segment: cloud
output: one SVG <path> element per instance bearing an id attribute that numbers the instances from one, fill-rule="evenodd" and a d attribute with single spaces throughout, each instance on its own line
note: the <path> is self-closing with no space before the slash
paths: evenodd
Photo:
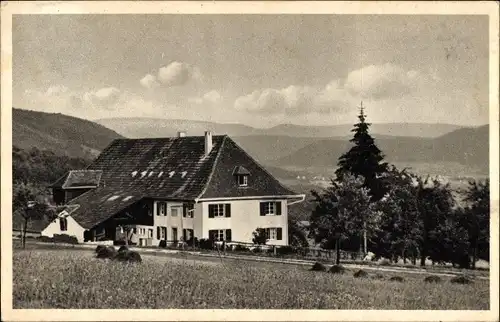
<path id="1" fill-rule="evenodd" d="M 198 68 L 187 63 L 174 61 L 168 65 L 159 69 L 158 74 L 158 79 L 163 85 L 168 87 L 181 86 L 186 84 L 191 80 L 200 80 L 202 77 L 201 73 Z"/>
<path id="2" fill-rule="evenodd" d="M 295 115 L 302 115 L 312 113 L 327 114 L 333 112 L 339 112 L 343 113 L 348 107 L 351 96 L 343 89 L 338 87 L 334 81 L 323 88 L 316 88 L 308 86 L 300 86 L 292 85 L 282 89 L 271 89 L 271 88 L 255 91 L 250 94 L 237 98 L 234 104 L 234 108 L 240 111 L 257 112 L 270 115 L 274 114 Z"/>
<path id="3" fill-rule="evenodd" d="M 65 86 L 59 85 L 54 85 L 45 90 L 29 89 L 24 91 L 23 100 L 23 105 L 27 108 L 50 113 L 61 113 L 81 118 L 97 118 L 114 117 L 118 115 L 124 117 L 141 115 L 151 117 L 157 117 L 165 112 L 166 106 L 146 99 L 142 96 L 131 92 L 122 91 L 115 87 L 106 87 L 91 91 L 85 92 L 79 92 Z"/>
<path id="4" fill-rule="evenodd" d="M 219 92 L 215 90 L 211 90 L 203 95 L 202 97 L 194 97 L 188 98 L 188 102 L 190 103 L 199 105 L 204 104 L 215 104 L 219 103 L 224 100 L 223 99 L 223 98 Z"/>
<path id="5" fill-rule="evenodd" d="M 212 90 L 203 95 L 203 99 L 206 101 L 212 102 L 213 103 L 217 103 L 221 101 L 223 99 L 219 92 L 215 91 L 217 90 Z"/>
<path id="6" fill-rule="evenodd" d="M 120 90 L 114 87 L 105 87 L 107 88 L 102 88 L 96 91 L 86 92 L 88 93 L 83 94 L 83 100 L 93 106 L 93 107 L 100 108 L 114 109 L 121 97 L 121 93 Z"/>
<path id="7" fill-rule="evenodd" d="M 140 83 L 143 87 L 148 88 L 155 88 L 159 86 L 159 84 L 155 76 L 154 76 L 150 74 L 145 75 L 140 81 Z"/>
<path id="8" fill-rule="evenodd" d="M 381 65 L 370 65 L 354 71 L 350 72 L 347 77 L 344 86 L 351 94 L 358 95 L 363 98 L 376 99 L 399 98 L 404 96 L 409 93 L 418 86 L 423 76 L 421 73 L 415 70 L 405 70 L 399 66 L 389 63 Z"/>

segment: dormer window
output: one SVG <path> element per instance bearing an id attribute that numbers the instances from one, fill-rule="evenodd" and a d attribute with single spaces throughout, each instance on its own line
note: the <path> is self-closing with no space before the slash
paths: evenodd
<path id="1" fill-rule="evenodd" d="M 238 182 L 239 186 L 248 186 L 248 175 L 239 175 L 238 178 Z"/>
<path id="2" fill-rule="evenodd" d="M 247 169 L 242 166 L 238 166 L 234 168 L 233 174 L 238 184 L 238 186 L 243 187 L 249 186 L 248 185 L 248 180 L 250 173 Z"/>

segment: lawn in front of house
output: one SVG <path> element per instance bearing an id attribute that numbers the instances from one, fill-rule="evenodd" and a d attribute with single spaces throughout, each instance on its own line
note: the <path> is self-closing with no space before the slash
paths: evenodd
<path id="1" fill-rule="evenodd" d="M 139 264 L 126 264 L 96 259 L 92 251 L 64 249 L 58 250 L 34 249 L 30 250 L 15 250 L 13 256 L 13 292 L 14 308 L 71 308 L 76 309 L 93 308 L 156 309 L 179 308 L 211 308 L 297 309 L 489 309 L 489 281 L 476 279 L 473 284 L 466 285 L 452 284 L 446 276 L 441 283 L 423 283 L 424 276 L 419 274 L 400 274 L 405 282 L 393 282 L 388 279 L 395 274 L 381 272 L 383 279 L 367 278 L 354 278 L 351 270 L 343 275 L 308 271 L 308 267 L 279 264 L 248 262 L 234 260 L 210 261 L 143 255 L 143 262 Z"/>

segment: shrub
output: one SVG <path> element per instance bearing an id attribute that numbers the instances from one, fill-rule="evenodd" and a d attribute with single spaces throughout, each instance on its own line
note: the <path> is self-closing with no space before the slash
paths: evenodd
<path id="1" fill-rule="evenodd" d="M 71 236 L 66 234 L 54 234 L 54 238 L 53 238 L 55 242 L 64 243 L 74 244 L 78 244 L 78 240 L 75 236 Z"/>
<path id="2" fill-rule="evenodd" d="M 278 247 L 276 251 L 278 255 L 287 255 L 296 253 L 295 249 L 291 246 L 285 246 L 281 247 Z"/>
<path id="3" fill-rule="evenodd" d="M 339 274 L 343 274 L 345 272 L 345 268 L 343 266 L 339 265 L 333 265 L 329 270 L 330 273 Z"/>
<path id="4" fill-rule="evenodd" d="M 54 239 L 47 236 L 40 236 L 36 238 L 38 239 L 37 240 L 41 241 L 42 242 L 54 242 Z"/>
<path id="5" fill-rule="evenodd" d="M 382 258 L 378 263 L 378 265 L 383 266 L 390 266 L 391 264 L 391 263 L 388 259 L 384 258 Z"/>
<path id="6" fill-rule="evenodd" d="M 118 246 L 126 245 L 126 244 L 125 240 L 115 240 L 114 242 L 113 240 L 113 245 Z"/>
<path id="7" fill-rule="evenodd" d="M 377 279 L 381 280 L 385 278 L 384 277 L 382 274 L 378 273 L 377 273 L 371 277 L 373 277 L 373 279 Z"/>
<path id="8" fill-rule="evenodd" d="M 158 247 L 162 248 L 166 248 L 167 244 L 166 245 L 166 240 L 160 240 Z"/>
<path id="9" fill-rule="evenodd" d="M 199 242 L 199 248 L 201 249 L 208 250 L 212 250 L 214 248 L 214 244 L 213 240 L 209 239 L 200 239 Z"/>
<path id="10" fill-rule="evenodd" d="M 394 276 L 389 279 L 391 281 L 400 282 L 404 282 L 404 281 L 403 277 L 399 276 Z"/>
<path id="11" fill-rule="evenodd" d="M 368 277 L 368 273 L 365 271 L 361 269 L 357 271 L 352 275 L 356 278 L 363 278 Z"/>
<path id="12" fill-rule="evenodd" d="M 462 284 L 470 284 L 474 282 L 469 278 L 465 276 L 455 276 L 457 277 L 453 277 L 450 281 L 451 283 Z"/>
<path id="13" fill-rule="evenodd" d="M 95 250 L 95 253 L 98 253 L 102 250 L 106 248 L 106 246 L 100 245 L 98 245 Z"/>
<path id="14" fill-rule="evenodd" d="M 248 252 L 249 250 L 249 248 L 245 246 L 237 244 L 234 249 L 234 251 Z"/>
<path id="15" fill-rule="evenodd" d="M 311 271 L 326 271 L 326 267 L 322 264 L 318 262 L 317 262 L 312 266 Z"/>
<path id="16" fill-rule="evenodd" d="M 437 283 L 441 282 L 441 278 L 439 276 L 431 275 L 433 276 L 428 276 L 424 278 L 424 282 L 431 283 Z"/>
<path id="17" fill-rule="evenodd" d="M 119 252 L 112 259 L 120 262 L 137 263 L 142 262 L 142 259 L 139 253 L 135 251 L 126 250 Z"/>
<path id="18" fill-rule="evenodd" d="M 118 250 L 118 252 L 122 252 L 127 251 L 130 249 L 126 246 L 125 245 L 121 246 Z"/>
<path id="19" fill-rule="evenodd" d="M 106 258 L 111 259 L 116 255 L 116 251 L 114 247 L 112 246 L 104 246 L 106 247 L 102 248 L 98 251 L 96 256 L 97 258 L 106 259 Z"/>

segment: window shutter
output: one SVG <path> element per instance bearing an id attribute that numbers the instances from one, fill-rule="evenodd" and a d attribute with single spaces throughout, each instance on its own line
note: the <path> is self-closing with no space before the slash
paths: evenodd
<path id="1" fill-rule="evenodd" d="M 231 217 L 231 204 L 225 204 L 225 217 Z"/>
<path id="2" fill-rule="evenodd" d="M 265 204 L 266 204 L 265 202 L 261 202 L 260 205 L 260 216 L 265 216 Z"/>
<path id="3" fill-rule="evenodd" d="M 214 209 L 215 205 L 209 205 L 209 218 L 214 218 Z"/>
<path id="4" fill-rule="evenodd" d="M 215 240 L 215 235 L 216 237 L 217 230 L 209 230 L 209 239 L 214 240 Z"/>
<path id="5" fill-rule="evenodd" d="M 158 225 L 157 230 L 157 239 L 160 240 L 161 236 L 160 228 Z"/>
<path id="6" fill-rule="evenodd" d="M 183 204 L 183 217 L 185 218 L 187 215 L 187 205 L 185 204 Z"/>
<path id="7" fill-rule="evenodd" d="M 282 228 L 277 228 L 277 240 L 282 240 Z"/>
<path id="8" fill-rule="evenodd" d="M 282 202 L 280 201 L 278 201 L 275 203 L 276 207 L 276 215 L 281 215 L 282 206 Z"/>
<path id="9" fill-rule="evenodd" d="M 183 241 L 186 241 L 187 231 L 187 229 L 183 229 Z"/>
<path id="10" fill-rule="evenodd" d="M 225 234 L 225 240 L 229 242 L 229 240 L 230 242 L 232 237 L 231 234 L 231 229 L 226 229 Z"/>

